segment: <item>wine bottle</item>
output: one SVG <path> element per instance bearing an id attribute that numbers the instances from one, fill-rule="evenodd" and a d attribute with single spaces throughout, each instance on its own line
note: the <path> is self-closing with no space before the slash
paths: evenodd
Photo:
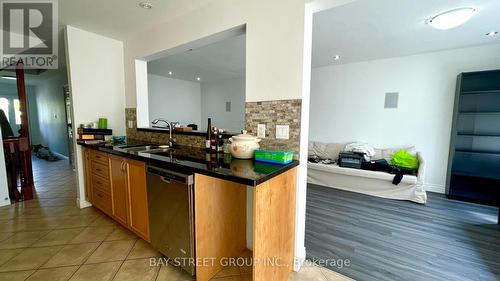
<path id="1" fill-rule="evenodd" d="M 211 122 L 211 118 L 208 118 L 208 122 L 207 129 L 206 137 L 205 150 L 209 153 L 211 149 L 211 141 L 212 135 L 211 137 L 212 129 Z"/>
<path id="2" fill-rule="evenodd" d="M 217 151 L 217 139 L 218 141 L 217 132 L 217 128 L 215 127 L 214 126 L 213 131 L 211 137 L 211 149 L 212 153 L 216 153 Z"/>
<path id="3" fill-rule="evenodd" d="M 223 135 L 223 130 L 221 129 L 219 129 L 217 142 L 217 151 L 221 153 L 223 152 L 224 148 Z"/>

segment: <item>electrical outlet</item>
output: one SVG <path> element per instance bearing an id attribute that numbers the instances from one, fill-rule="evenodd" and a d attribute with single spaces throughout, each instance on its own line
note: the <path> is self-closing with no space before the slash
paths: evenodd
<path id="1" fill-rule="evenodd" d="M 257 131 L 257 137 L 260 138 L 265 138 L 266 136 L 266 125 L 264 124 L 258 124 Z"/>
<path id="2" fill-rule="evenodd" d="M 276 125 L 276 139 L 289 139 L 289 125 Z"/>

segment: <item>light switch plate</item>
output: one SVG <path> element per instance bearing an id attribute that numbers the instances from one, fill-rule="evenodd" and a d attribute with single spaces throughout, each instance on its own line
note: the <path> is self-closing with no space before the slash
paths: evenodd
<path id="1" fill-rule="evenodd" d="M 128 120 L 127 124 L 128 122 L 128 128 L 131 129 L 134 127 L 134 121 L 132 120 Z"/>
<path id="2" fill-rule="evenodd" d="M 289 139 L 289 125 L 276 125 L 276 139 Z"/>
<path id="3" fill-rule="evenodd" d="M 266 125 L 264 124 L 258 124 L 257 131 L 257 137 L 260 138 L 265 138 L 266 136 Z"/>

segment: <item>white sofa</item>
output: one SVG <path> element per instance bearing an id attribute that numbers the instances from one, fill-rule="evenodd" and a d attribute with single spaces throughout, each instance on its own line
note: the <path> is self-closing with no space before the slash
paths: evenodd
<path id="1" fill-rule="evenodd" d="M 380 149 L 375 149 L 376 155 L 371 159 L 386 159 L 390 162 L 392 155 L 401 149 L 404 149 L 418 157 L 420 163 L 417 176 L 409 175 L 404 175 L 402 181 L 397 185 L 392 184 L 394 175 L 384 172 L 373 171 L 340 167 L 336 164 L 308 163 L 308 183 L 324 186 L 386 198 L 392 199 L 412 201 L 418 203 L 425 204 L 427 200 L 427 196 L 424 187 L 425 165 L 425 161 L 420 152 L 416 152 L 414 147 L 406 147 L 404 148 Z M 309 155 L 316 155 L 322 158 L 328 158 L 336 161 L 340 152 L 343 151 L 346 144 L 311 142 L 309 145 Z"/>

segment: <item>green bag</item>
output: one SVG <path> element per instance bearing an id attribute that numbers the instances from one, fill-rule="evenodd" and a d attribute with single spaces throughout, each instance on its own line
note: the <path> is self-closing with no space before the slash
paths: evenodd
<path id="1" fill-rule="evenodd" d="M 409 169 L 418 169 L 419 165 L 419 163 L 418 159 L 406 151 L 404 150 L 400 150 L 393 156 L 392 160 L 392 164 L 398 167 Z"/>

